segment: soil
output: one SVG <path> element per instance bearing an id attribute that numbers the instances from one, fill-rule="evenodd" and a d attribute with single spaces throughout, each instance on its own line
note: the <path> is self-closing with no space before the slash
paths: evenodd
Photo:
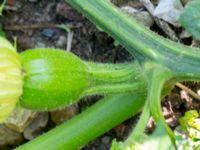
<path id="1" fill-rule="evenodd" d="M 122 46 L 115 46 L 114 40 L 105 33 L 99 31 L 96 27 L 80 14 L 72 8 L 63 0 L 9 0 L 5 11 L 0 19 L 0 24 L 5 32 L 6 37 L 12 42 L 15 36 L 17 40 L 17 45 L 19 52 L 37 47 L 47 47 L 65 49 L 70 46 L 72 52 L 80 57 L 84 60 L 100 62 L 112 62 L 112 63 L 129 61 L 133 58 Z M 187 102 L 186 98 L 181 98 L 180 92 L 180 88 L 175 88 L 169 96 L 165 97 L 165 101 L 163 103 L 163 108 L 165 108 L 165 112 L 169 120 L 169 123 L 172 128 L 176 127 L 178 123 L 178 118 L 187 110 L 194 108 L 199 108 L 199 103 L 194 99 L 195 105 Z M 126 138 L 133 124 L 137 121 L 138 117 L 134 117 L 118 126 L 102 136 L 98 138 L 81 149 L 84 150 L 108 150 L 114 137 L 121 140 Z M 100 98 L 96 96 L 94 97 L 86 98 L 79 103 L 79 109 L 82 110 L 87 106 L 92 104 Z M 62 24 L 64 24 L 69 26 L 73 35 L 72 42 L 67 44 L 69 33 L 62 29 L 56 26 Z M 199 84 L 191 83 L 193 82 L 185 84 L 194 89 L 199 89 Z M 56 125 L 49 123 L 45 130 L 50 129 Z M 148 132 L 153 130 L 152 121 L 149 125 Z M 152 29 L 159 32 L 160 30 L 155 24 Z M 12 149 L 12 146 L 4 146 L 4 149 Z M 173 113 L 171 110 L 172 107 Z M 191 41 L 187 43 L 191 43 Z"/>

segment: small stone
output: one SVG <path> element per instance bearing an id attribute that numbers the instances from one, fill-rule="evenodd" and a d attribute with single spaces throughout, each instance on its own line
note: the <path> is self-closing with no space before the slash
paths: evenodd
<path id="1" fill-rule="evenodd" d="M 192 35 L 188 32 L 185 30 L 183 30 L 180 34 L 179 36 L 181 39 L 190 38 Z"/>
<path id="2" fill-rule="evenodd" d="M 15 4 L 16 10 L 17 10 L 21 9 L 23 4 L 22 3 L 24 2 L 18 1 L 16 0 Z"/>
<path id="3" fill-rule="evenodd" d="M 31 140 L 38 136 L 42 133 L 42 129 L 47 125 L 48 121 L 48 113 L 46 112 L 41 112 L 43 113 L 39 113 L 39 114 L 33 121 L 24 131 L 24 137 L 29 140 Z"/>
<path id="4" fill-rule="evenodd" d="M 138 21 L 142 23 L 144 25 L 148 27 L 151 27 L 154 23 L 154 21 L 150 14 L 146 11 L 141 11 L 129 6 L 124 6 L 120 8 L 120 9 L 129 15 L 133 17 Z"/>
<path id="5" fill-rule="evenodd" d="M 37 42 L 35 46 L 37 48 L 45 48 L 46 46 L 46 44 L 41 42 Z"/>
<path id="6" fill-rule="evenodd" d="M 14 130 L 15 131 L 19 132 L 23 132 L 24 130 L 32 121 L 38 114 L 38 113 L 27 109 L 20 107 L 22 108 L 16 108 L 11 115 L 5 122 L 5 125 L 10 128 Z"/>
<path id="7" fill-rule="evenodd" d="M 22 134 L 19 133 L 1 124 L 0 127 L 0 136 L 1 134 L 0 139 L 0 146 L 7 145 L 15 145 L 19 144 L 23 141 L 23 137 Z"/>
<path id="8" fill-rule="evenodd" d="M 200 48 L 200 41 L 195 39 L 192 40 L 192 46 L 191 44 L 192 47 L 196 47 Z M 199 93 L 197 94 L 200 94 L 200 90 Z"/>
<path id="9" fill-rule="evenodd" d="M 72 105 L 63 109 L 59 110 L 58 110 L 51 112 L 51 119 L 54 123 L 59 124 L 60 124 L 65 121 L 68 120 L 74 116 L 79 112 L 79 109 L 77 104 L 73 104 L 75 105 Z"/>
<path id="10" fill-rule="evenodd" d="M 111 137 L 106 136 L 102 138 L 102 143 L 107 145 L 110 144 L 111 139 L 109 138 Z"/>
<path id="11" fill-rule="evenodd" d="M 164 20 L 169 23 L 170 23 L 175 26 L 180 26 L 179 22 L 178 24 L 178 19 L 181 13 L 182 13 L 183 7 L 180 1 L 174 0 L 160 0 L 157 6 L 154 11 L 154 14 L 153 15 L 159 18 Z"/>
<path id="12" fill-rule="evenodd" d="M 53 29 L 49 29 L 51 28 L 47 29 L 43 29 L 41 33 L 42 33 L 42 35 L 48 38 L 52 38 L 56 35 L 56 31 Z"/>
<path id="13" fill-rule="evenodd" d="M 153 118 L 151 116 L 148 121 L 147 126 L 145 130 L 145 132 L 149 133 L 153 132 L 153 131 L 155 128 L 155 122 Z"/>
<path id="14" fill-rule="evenodd" d="M 66 47 L 67 40 L 66 36 L 59 36 L 58 41 L 56 43 L 56 47 L 61 47 L 62 49 L 65 45 Z"/>

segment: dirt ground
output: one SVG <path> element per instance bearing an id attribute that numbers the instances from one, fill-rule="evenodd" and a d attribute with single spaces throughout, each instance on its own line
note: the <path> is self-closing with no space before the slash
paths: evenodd
<path id="1" fill-rule="evenodd" d="M 68 49 L 83 59 L 88 61 L 105 62 L 113 62 L 111 63 L 130 61 L 132 58 L 130 54 L 121 46 L 115 46 L 113 39 L 97 29 L 94 25 L 68 5 L 64 0 L 9 0 L 3 15 L 0 19 L 0 24 L 5 33 L 7 38 L 12 42 L 15 36 L 17 39 L 17 45 L 19 52 L 36 47 L 48 47 L 64 49 Z M 187 110 L 199 108 L 199 102 L 186 93 L 181 95 L 181 88 L 176 87 L 169 96 L 165 97 L 163 103 L 163 111 L 170 126 L 174 129 L 178 124 L 178 118 Z M 86 145 L 82 150 L 108 150 L 113 138 L 116 138 L 120 140 L 125 139 L 130 130 L 132 125 L 137 121 L 138 117 L 134 117 L 118 126 L 99 138 Z M 94 97 L 84 98 L 78 105 L 78 112 L 81 112 L 86 106 L 90 105 L 100 98 L 94 95 Z M 199 84 L 191 82 L 187 82 L 186 85 L 195 91 L 199 89 Z M 56 125 L 49 117 L 48 123 L 44 129 L 46 131 L 54 127 Z M 166 36 L 159 28 L 156 24 L 150 28 Z M 64 29 L 57 27 L 64 24 L 67 25 L 71 31 L 67 33 Z M 15 144 L 13 145 L 2 145 L 1 149 L 11 149 L 16 146 Z M 192 42 L 192 38 L 182 39 L 182 43 L 191 44 Z M 154 126 L 152 121 L 149 124 L 148 132 L 151 132 Z M 26 142 L 28 139 L 23 139 L 22 143 Z M 175 29 L 176 33 L 180 30 Z"/>

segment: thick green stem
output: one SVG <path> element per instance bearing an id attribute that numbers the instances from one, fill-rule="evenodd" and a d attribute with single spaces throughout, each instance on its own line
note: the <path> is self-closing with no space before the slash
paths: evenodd
<path id="1" fill-rule="evenodd" d="M 192 78 L 194 80 L 200 80 L 200 53 L 199 49 L 193 48 L 176 43 L 157 35 L 138 23 L 132 18 L 124 14 L 116 7 L 107 0 L 65 0 L 69 3 L 93 22 L 100 28 L 122 44 L 122 45 L 142 63 L 144 59 L 150 59 L 155 61 L 159 63 L 173 71 L 174 73 L 175 80 L 178 78 L 184 80 Z"/>
<path id="2" fill-rule="evenodd" d="M 143 72 L 146 76 L 145 75 L 148 85 L 148 89 L 147 98 L 142 114 L 138 123 L 131 134 L 127 140 L 127 142 L 132 141 L 130 140 L 136 139 L 140 136 L 144 134 L 143 133 L 145 129 L 150 116 L 151 115 L 152 115 L 156 122 L 162 122 L 168 134 L 169 134 L 173 141 L 174 143 L 174 137 L 172 132 L 169 128 L 165 122 L 165 120 L 162 114 L 161 106 L 160 101 L 162 95 L 160 94 L 165 94 L 165 92 L 162 92 L 162 88 L 163 89 L 166 82 L 168 80 L 171 78 L 171 73 L 168 69 L 156 64 L 154 64 L 150 62 L 146 62 L 144 65 L 144 72 Z"/>
<path id="3" fill-rule="evenodd" d="M 147 64 L 146 63 L 145 68 L 147 72 L 145 73 L 149 75 L 147 76 L 148 84 L 148 88 L 147 101 L 149 104 L 149 106 L 151 114 L 155 120 L 157 122 L 155 123 L 161 122 L 165 128 L 166 131 L 169 135 L 171 139 L 175 146 L 175 140 L 174 135 L 172 131 L 168 126 L 165 121 L 165 119 L 162 113 L 161 104 L 161 100 L 160 102 L 161 97 L 161 93 L 165 83 L 168 80 L 171 78 L 172 74 L 167 68 L 163 68 L 163 67 L 157 64 L 153 64 L 149 63 L 151 64 Z"/>
<path id="4" fill-rule="evenodd" d="M 89 75 L 90 86 L 88 88 L 83 94 L 83 96 L 91 95 L 96 94 L 102 94 L 121 93 L 125 93 L 130 92 L 137 91 L 139 85 L 145 88 L 145 83 L 143 78 L 141 74 L 140 67 L 136 62 L 132 63 L 116 64 L 101 64 L 88 62 L 85 64 L 89 67 L 87 71 Z"/>
<path id="5" fill-rule="evenodd" d="M 145 97 L 145 91 L 140 88 L 143 93 L 141 94 L 136 93 L 125 95 L 120 95 L 110 96 L 100 101 L 79 115 L 65 123 L 61 125 L 47 133 L 26 144 L 19 147 L 15 150 L 42 150 L 46 149 L 51 150 L 76 150 L 80 148 L 93 139 L 101 135 L 120 123 L 134 115 L 140 111 L 143 105 Z"/>
<path id="6" fill-rule="evenodd" d="M 145 83 L 143 82 L 137 82 L 137 81 L 134 83 L 121 83 L 120 85 L 120 83 L 112 85 L 106 84 L 108 85 L 103 85 L 97 86 L 90 88 L 84 92 L 84 96 L 92 95 L 97 94 L 102 94 L 100 95 L 109 94 L 126 93 L 130 93 L 134 91 L 135 92 L 140 92 L 140 88 L 139 90 L 138 87 L 144 87 L 142 88 L 146 89 Z"/>
<path id="7" fill-rule="evenodd" d="M 135 80 L 141 78 L 140 70 L 140 66 L 135 62 L 126 63 L 116 64 L 102 64 L 98 63 L 86 62 L 86 63 L 88 67 L 88 71 L 86 71 L 90 74 L 91 80 L 90 78 L 91 82 L 98 84 L 102 84 L 110 82 L 111 83 L 128 82 L 126 81 Z"/>
<path id="8" fill-rule="evenodd" d="M 140 119 L 133 131 L 130 135 L 126 141 L 132 141 L 133 139 L 137 139 L 139 136 L 143 134 L 148 122 L 150 117 L 149 103 L 150 102 L 146 101 L 141 115 L 140 118 Z"/>

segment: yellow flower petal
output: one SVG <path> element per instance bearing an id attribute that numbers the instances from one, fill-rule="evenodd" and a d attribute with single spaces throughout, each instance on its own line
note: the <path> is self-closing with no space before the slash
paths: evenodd
<path id="1" fill-rule="evenodd" d="M 5 39 L 1 37 L 0 38 L 0 122 L 2 122 L 10 115 L 14 108 L 22 93 L 23 80 L 22 73 L 22 69 L 21 65 L 20 58 L 17 53 L 14 47 Z"/>

